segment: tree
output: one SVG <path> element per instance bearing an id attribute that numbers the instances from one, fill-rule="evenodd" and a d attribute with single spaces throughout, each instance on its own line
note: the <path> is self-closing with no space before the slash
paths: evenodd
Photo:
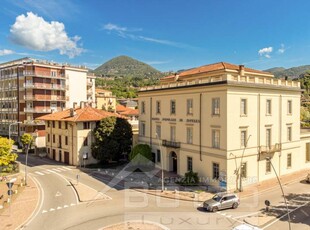
<path id="1" fill-rule="evenodd" d="M 129 155 L 129 160 L 133 163 L 139 165 L 143 165 L 147 164 L 152 161 L 152 155 L 151 148 L 149 145 L 145 144 L 137 144 L 132 150 Z"/>
<path id="2" fill-rule="evenodd" d="M 92 146 L 92 156 L 96 159 L 100 161 L 112 161 L 112 160 L 116 161 L 120 160 L 123 153 L 125 154 L 130 152 L 132 143 L 132 128 L 126 119 L 111 116 L 103 119 L 99 122 L 98 122 L 94 131 L 95 140 Z"/>
<path id="3" fill-rule="evenodd" d="M 14 163 L 17 158 L 17 154 L 13 153 L 12 154 L 12 150 L 13 140 L 8 140 L 10 139 L 6 138 L 0 136 L 0 166 L 6 166 L 12 163 Z"/>
<path id="4" fill-rule="evenodd" d="M 33 141 L 33 136 L 31 134 L 27 133 L 26 133 L 22 135 L 21 140 L 22 143 L 24 148 L 26 149 L 27 147 L 27 150 L 30 149 Z"/>

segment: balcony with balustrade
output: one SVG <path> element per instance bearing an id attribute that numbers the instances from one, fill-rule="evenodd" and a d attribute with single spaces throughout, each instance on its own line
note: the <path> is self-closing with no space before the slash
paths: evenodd
<path id="1" fill-rule="evenodd" d="M 180 144 L 182 143 L 174 141 L 162 140 L 162 146 L 166 147 L 179 148 L 180 148 Z"/>
<path id="2" fill-rule="evenodd" d="M 25 95 L 24 98 L 25 101 L 66 101 L 66 96 L 52 95 Z"/>

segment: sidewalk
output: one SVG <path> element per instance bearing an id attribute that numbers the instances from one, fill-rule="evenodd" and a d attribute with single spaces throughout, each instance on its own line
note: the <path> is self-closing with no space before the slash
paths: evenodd
<path id="1" fill-rule="evenodd" d="M 260 183 L 252 185 L 245 187 L 243 191 L 239 193 L 240 197 L 243 198 L 248 197 L 272 190 L 278 188 L 280 189 L 279 184 L 277 178 L 273 178 L 268 180 L 260 182 Z M 282 185 L 282 186 L 293 183 L 294 182 L 304 180 L 306 177 L 307 173 L 309 173 L 310 169 L 305 169 L 299 171 L 284 175 L 280 177 L 280 181 Z"/>
<path id="2" fill-rule="evenodd" d="M 11 204 L 11 211 L 10 213 L 10 208 L 8 207 L 1 213 L 0 217 L 1 229 L 6 230 L 11 230 L 15 229 L 19 227 L 27 221 L 33 213 L 34 212 L 39 199 L 39 191 L 31 177 L 28 177 L 28 185 L 24 187 L 22 192 L 13 196 L 13 201 Z"/>

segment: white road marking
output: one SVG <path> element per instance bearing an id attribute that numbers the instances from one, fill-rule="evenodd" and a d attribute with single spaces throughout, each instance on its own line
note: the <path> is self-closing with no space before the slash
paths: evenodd
<path id="1" fill-rule="evenodd" d="M 54 169 L 50 169 L 57 172 L 61 172 L 61 171 L 55 168 L 52 168 Z"/>
<path id="2" fill-rule="evenodd" d="M 309 216 L 309 214 L 302 209 L 301 208 L 301 212 L 307 216 Z"/>
<path id="3" fill-rule="evenodd" d="M 46 213 L 48 211 L 44 210 L 43 209 L 42 213 Z"/>
<path id="4" fill-rule="evenodd" d="M 244 215 L 233 217 L 237 219 L 240 218 L 249 216 L 253 216 L 253 215 L 261 213 L 261 211 L 257 211 L 259 212 L 249 213 Z"/>
<path id="5" fill-rule="evenodd" d="M 62 196 L 62 195 L 58 190 L 57 193 L 56 192 L 55 197 Z"/>
<path id="6" fill-rule="evenodd" d="M 64 167 L 61 167 L 69 171 L 73 169 L 66 167 L 62 166 Z"/>
<path id="7" fill-rule="evenodd" d="M 48 211 L 54 211 L 56 210 L 52 208 Z"/>
<path id="8" fill-rule="evenodd" d="M 49 174 L 52 173 L 47 170 L 43 172 L 46 174 Z"/>
<path id="9" fill-rule="evenodd" d="M 58 170 L 63 171 L 68 171 L 66 169 L 62 168 L 57 168 Z"/>
<path id="10" fill-rule="evenodd" d="M 70 207 L 68 205 L 64 205 L 63 209 L 64 208 Z"/>
<path id="11" fill-rule="evenodd" d="M 76 204 L 71 203 L 71 206 L 74 206 Z"/>
<path id="12" fill-rule="evenodd" d="M 63 208 L 59 206 L 58 205 L 57 210 L 61 209 Z"/>
<path id="13" fill-rule="evenodd" d="M 49 169 L 46 171 L 52 172 L 50 173 L 54 173 L 56 172 Z"/>
<path id="14" fill-rule="evenodd" d="M 38 171 L 35 171 L 36 174 L 41 175 L 46 175 Z"/>
<path id="15" fill-rule="evenodd" d="M 277 218 L 273 221 L 267 225 L 262 228 L 263 230 L 267 228 L 283 218 L 283 217 L 287 216 L 287 213 L 286 213 L 281 216 L 282 217 Z M 304 204 L 299 206 L 293 210 L 292 209 L 289 213 L 293 212 L 298 209 L 302 207 L 307 205 L 309 202 L 308 202 Z"/>

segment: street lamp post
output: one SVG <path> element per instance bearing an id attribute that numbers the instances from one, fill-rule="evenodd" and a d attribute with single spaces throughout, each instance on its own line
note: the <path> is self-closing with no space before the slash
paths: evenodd
<path id="1" fill-rule="evenodd" d="M 289 230 L 291 230 L 291 222 L 290 215 L 288 207 L 287 201 L 285 197 L 283 188 L 277 173 L 271 160 L 270 157 L 266 157 L 266 160 L 269 161 L 272 167 L 278 181 L 282 194 L 286 207 L 287 211 L 288 219 L 289 226 Z"/>
<path id="2" fill-rule="evenodd" d="M 23 122 L 18 121 L 20 122 L 16 122 L 9 124 L 9 139 L 11 139 L 11 126 L 16 124 L 20 124 Z"/>
<path id="3" fill-rule="evenodd" d="M 158 140 L 159 148 L 160 146 L 161 161 L 161 178 L 162 176 L 161 180 L 162 188 L 161 190 L 163 193 L 164 189 L 164 178 L 163 163 L 163 159 L 162 154 L 163 154 L 162 150 L 162 146 L 160 142 L 159 137 L 156 131 L 156 136 Z"/>

